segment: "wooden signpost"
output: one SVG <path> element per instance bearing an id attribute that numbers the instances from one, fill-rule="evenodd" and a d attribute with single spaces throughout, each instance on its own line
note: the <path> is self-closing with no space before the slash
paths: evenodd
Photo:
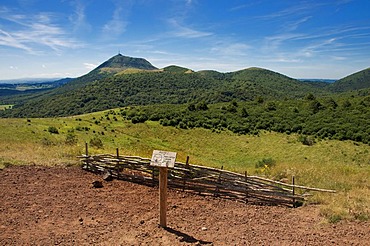
<path id="1" fill-rule="evenodd" d="M 150 164 L 151 166 L 155 166 L 159 168 L 160 173 L 159 174 L 159 198 L 160 226 L 165 227 L 167 227 L 167 218 L 166 214 L 167 210 L 167 196 L 168 168 L 173 168 L 176 160 L 176 157 L 177 153 L 175 152 L 171 152 L 156 150 L 154 150 L 152 156 Z"/>

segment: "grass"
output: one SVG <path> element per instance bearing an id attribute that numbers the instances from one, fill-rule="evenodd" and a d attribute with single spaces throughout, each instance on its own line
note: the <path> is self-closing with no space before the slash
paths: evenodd
<path id="1" fill-rule="evenodd" d="M 14 105 L 0 105 L 0 110 L 11 109 L 13 106 Z"/>
<path id="2" fill-rule="evenodd" d="M 320 204 L 322 214 L 332 223 L 343 219 L 358 220 L 369 220 L 370 213 L 370 146 L 349 141 L 322 140 L 311 146 L 304 145 L 297 140 L 299 136 L 265 132 L 258 136 L 236 135 L 229 132 L 215 133 L 205 129 L 195 129 L 187 130 L 170 127 L 162 127 L 156 122 L 149 121 L 145 123 L 135 124 L 126 121 L 120 116 L 105 111 L 86 115 L 62 118 L 34 119 L 0 119 L 0 168 L 10 165 L 33 164 L 53 166 L 58 165 L 77 165 L 80 161 L 75 157 L 84 153 L 85 143 L 96 137 L 102 140 L 103 148 L 89 148 L 90 154 L 105 153 L 115 153 L 115 149 L 119 148 L 122 155 L 137 155 L 150 158 L 154 149 L 173 151 L 178 153 L 177 161 L 185 162 L 186 156 L 190 155 L 190 163 L 220 168 L 243 173 L 263 175 L 273 179 L 291 182 L 291 176 L 295 176 L 296 184 L 313 187 L 338 190 L 336 194 L 320 193 L 314 193 L 308 202 L 310 204 Z M 256 168 L 256 164 L 265 159 L 271 159 L 276 163 L 268 168 Z M 68 134 L 76 136 L 77 144 L 66 144 L 66 139 Z M 52 134 L 47 130 L 51 127 L 58 129 L 59 134 Z"/>

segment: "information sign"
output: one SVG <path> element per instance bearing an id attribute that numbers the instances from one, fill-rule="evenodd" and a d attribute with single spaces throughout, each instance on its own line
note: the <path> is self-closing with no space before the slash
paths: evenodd
<path id="1" fill-rule="evenodd" d="M 175 164 L 176 158 L 177 153 L 175 152 L 162 151 L 158 150 L 154 150 L 152 156 L 150 164 L 151 166 L 164 167 L 173 168 Z"/>

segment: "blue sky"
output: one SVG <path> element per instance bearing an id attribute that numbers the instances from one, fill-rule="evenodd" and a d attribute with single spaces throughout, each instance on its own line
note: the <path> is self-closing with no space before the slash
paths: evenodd
<path id="1" fill-rule="evenodd" d="M 296 78 L 328 78 L 337 79 L 366 68 L 370 67 L 370 0 L 364 0 L 253 0 L 249 1 L 227 0 L 41 0 L 2 0 L 0 4 L 0 79 L 8 79 L 38 77 L 54 78 L 59 77 L 75 77 L 83 75 L 101 63 L 120 52 L 124 55 L 145 58 L 155 66 L 161 68 L 173 64 L 187 67 L 196 71 L 210 69 L 225 72 L 234 71 L 250 67 L 263 67 Z"/>

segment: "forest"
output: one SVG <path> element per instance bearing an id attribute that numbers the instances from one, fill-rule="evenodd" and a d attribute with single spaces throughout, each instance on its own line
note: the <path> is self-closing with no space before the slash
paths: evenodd
<path id="1" fill-rule="evenodd" d="M 228 130 L 238 134 L 248 134 L 257 135 L 262 131 L 270 131 L 289 134 L 295 133 L 300 135 L 299 140 L 306 145 L 314 145 L 316 140 L 325 139 L 350 140 L 370 144 L 370 122 L 370 96 L 342 97 L 327 97 L 317 98 L 311 93 L 300 99 L 272 100 L 266 100 L 260 97 L 253 101 L 243 102 L 233 101 L 224 103 L 208 104 L 204 101 L 185 104 L 168 104 L 126 107 L 119 110 L 118 115 L 135 123 L 142 123 L 148 120 L 157 121 L 164 126 L 171 126 L 186 129 L 201 127 L 217 132 Z M 118 120 L 117 116 L 111 116 L 110 120 Z M 95 120 L 95 124 L 99 124 L 99 120 Z M 112 111 L 114 115 L 118 114 Z"/>

